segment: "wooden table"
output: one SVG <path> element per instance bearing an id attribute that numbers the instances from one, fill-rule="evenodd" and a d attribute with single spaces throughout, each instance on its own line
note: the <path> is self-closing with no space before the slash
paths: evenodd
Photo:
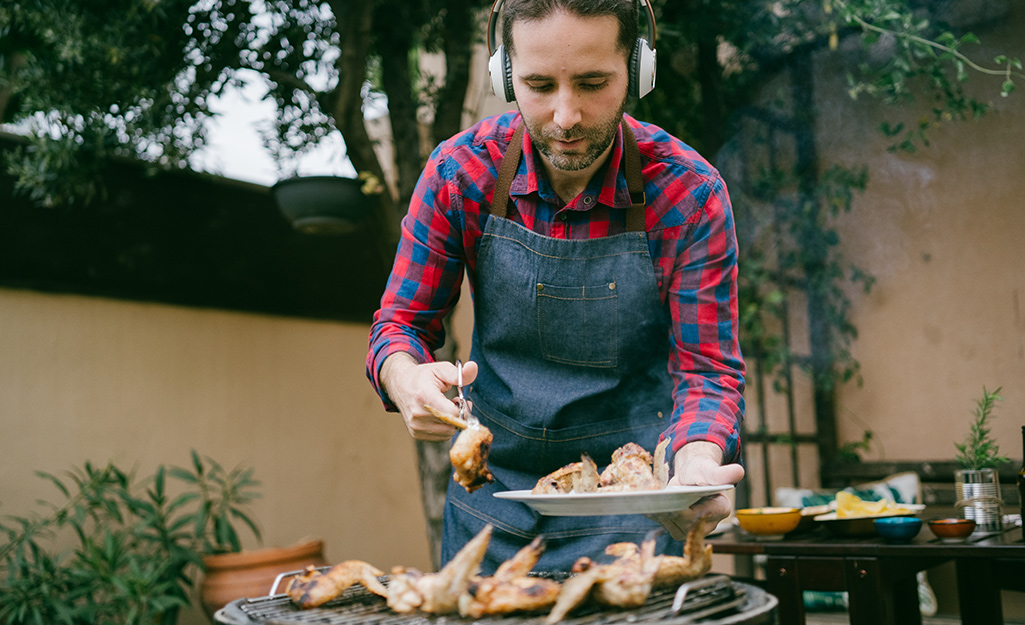
<path id="1" fill-rule="evenodd" d="M 850 625 L 918 625 L 922 624 L 917 589 L 917 572 L 953 560 L 955 564 L 962 625 L 987 625 L 1003 623 L 1000 589 L 1025 591 L 1025 544 L 1020 526 L 984 537 L 971 536 L 965 543 L 940 543 L 924 523 L 920 534 L 909 544 L 891 544 L 878 537 L 837 537 L 820 528 L 773 541 L 755 538 L 737 527 L 708 539 L 716 554 L 766 555 L 766 589 L 778 598 L 780 623 L 802 625 L 805 621 L 802 591 L 848 591 Z M 925 519 L 937 516 L 930 508 L 921 516 Z"/>

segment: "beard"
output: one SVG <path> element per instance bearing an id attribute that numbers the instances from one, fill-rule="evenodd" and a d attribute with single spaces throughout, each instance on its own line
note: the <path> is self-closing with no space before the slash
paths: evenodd
<path id="1" fill-rule="evenodd" d="M 543 154 L 554 168 L 563 171 L 577 171 L 590 167 L 612 142 L 623 118 L 624 105 L 621 105 L 615 114 L 591 126 L 583 126 L 577 125 L 569 129 L 547 129 L 527 117 L 520 111 L 534 146 Z M 572 141 L 584 139 L 584 147 L 578 150 L 564 151 L 554 148 L 554 141 Z"/>

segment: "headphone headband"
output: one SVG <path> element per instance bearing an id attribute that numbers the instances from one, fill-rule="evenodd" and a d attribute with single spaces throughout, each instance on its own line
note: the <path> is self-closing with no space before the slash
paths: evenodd
<path id="1" fill-rule="evenodd" d="M 643 7 L 648 28 L 648 38 L 638 38 L 629 60 L 629 89 L 631 94 L 641 98 L 654 88 L 655 80 L 655 51 L 653 47 L 657 34 L 654 12 L 649 0 L 638 0 L 639 5 Z M 487 35 L 487 42 L 489 54 L 489 67 L 493 92 L 508 102 L 515 101 L 512 82 L 511 62 L 504 45 L 497 45 L 496 31 L 498 23 L 497 16 L 505 0 L 495 0 L 488 20 Z"/>

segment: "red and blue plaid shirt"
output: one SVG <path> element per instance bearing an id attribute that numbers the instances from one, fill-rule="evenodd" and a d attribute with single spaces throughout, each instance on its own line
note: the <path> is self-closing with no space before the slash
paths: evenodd
<path id="1" fill-rule="evenodd" d="M 687 145 L 657 127 L 626 116 L 639 145 L 646 198 L 646 227 L 650 252 L 661 299 L 671 319 L 669 370 L 674 380 L 674 411 L 668 432 L 674 452 L 691 440 L 711 441 L 723 448 L 726 463 L 739 460 L 739 429 L 743 414 L 744 365 L 738 340 L 737 249 L 732 210 L 726 186 L 718 171 Z M 444 342 L 443 319 L 457 302 L 465 268 L 473 293 L 480 237 L 487 221 L 498 168 L 512 135 L 521 120 L 518 113 L 510 112 L 484 120 L 439 145 L 433 152 L 417 184 L 403 228 L 396 259 L 370 333 L 367 374 L 388 409 L 394 410 L 377 378 L 382 362 L 394 352 L 405 351 L 421 362 L 433 361 L 432 351 Z M 623 139 L 619 130 L 607 167 L 597 173 L 583 193 L 566 204 L 558 197 L 547 180 L 528 135 L 524 135 L 523 156 L 511 187 L 508 217 L 540 235 L 564 239 L 599 238 L 623 232 L 630 197 L 621 164 Z"/>

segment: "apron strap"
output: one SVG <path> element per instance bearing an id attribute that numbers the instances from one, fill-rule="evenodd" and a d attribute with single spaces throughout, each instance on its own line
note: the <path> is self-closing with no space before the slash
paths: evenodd
<path id="1" fill-rule="evenodd" d="M 621 124 L 624 141 L 625 174 L 632 204 L 627 213 L 626 226 L 627 231 L 634 232 L 646 232 L 645 211 L 646 199 L 641 171 L 639 148 L 633 133 L 628 124 L 624 120 Z"/>
<path id="2" fill-rule="evenodd" d="M 522 139 L 526 123 L 522 122 L 514 133 L 499 169 L 491 209 L 491 215 L 505 218 L 507 214 L 507 205 L 512 182 L 517 171 L 522 147 Z"/>
<path id="3" fill-rule="evenodd" d="M 639 149 L 635 138 L 629 126 L 625 121 L 621 123 L 624 140 L 625 173 L 631 200 L 631 206 L 627 213 L 626 226 L 628 232 L 645 232 L 645 210 L 646 200 L 641 172 Z M 491 215 L 504 218 L 507 216 L 507 206 L 512 182 L 515 177 L 522 149 L 522 140 L 526 124 L 522 122 L 513 135 L 499 168 L 491 209 Z"/>

